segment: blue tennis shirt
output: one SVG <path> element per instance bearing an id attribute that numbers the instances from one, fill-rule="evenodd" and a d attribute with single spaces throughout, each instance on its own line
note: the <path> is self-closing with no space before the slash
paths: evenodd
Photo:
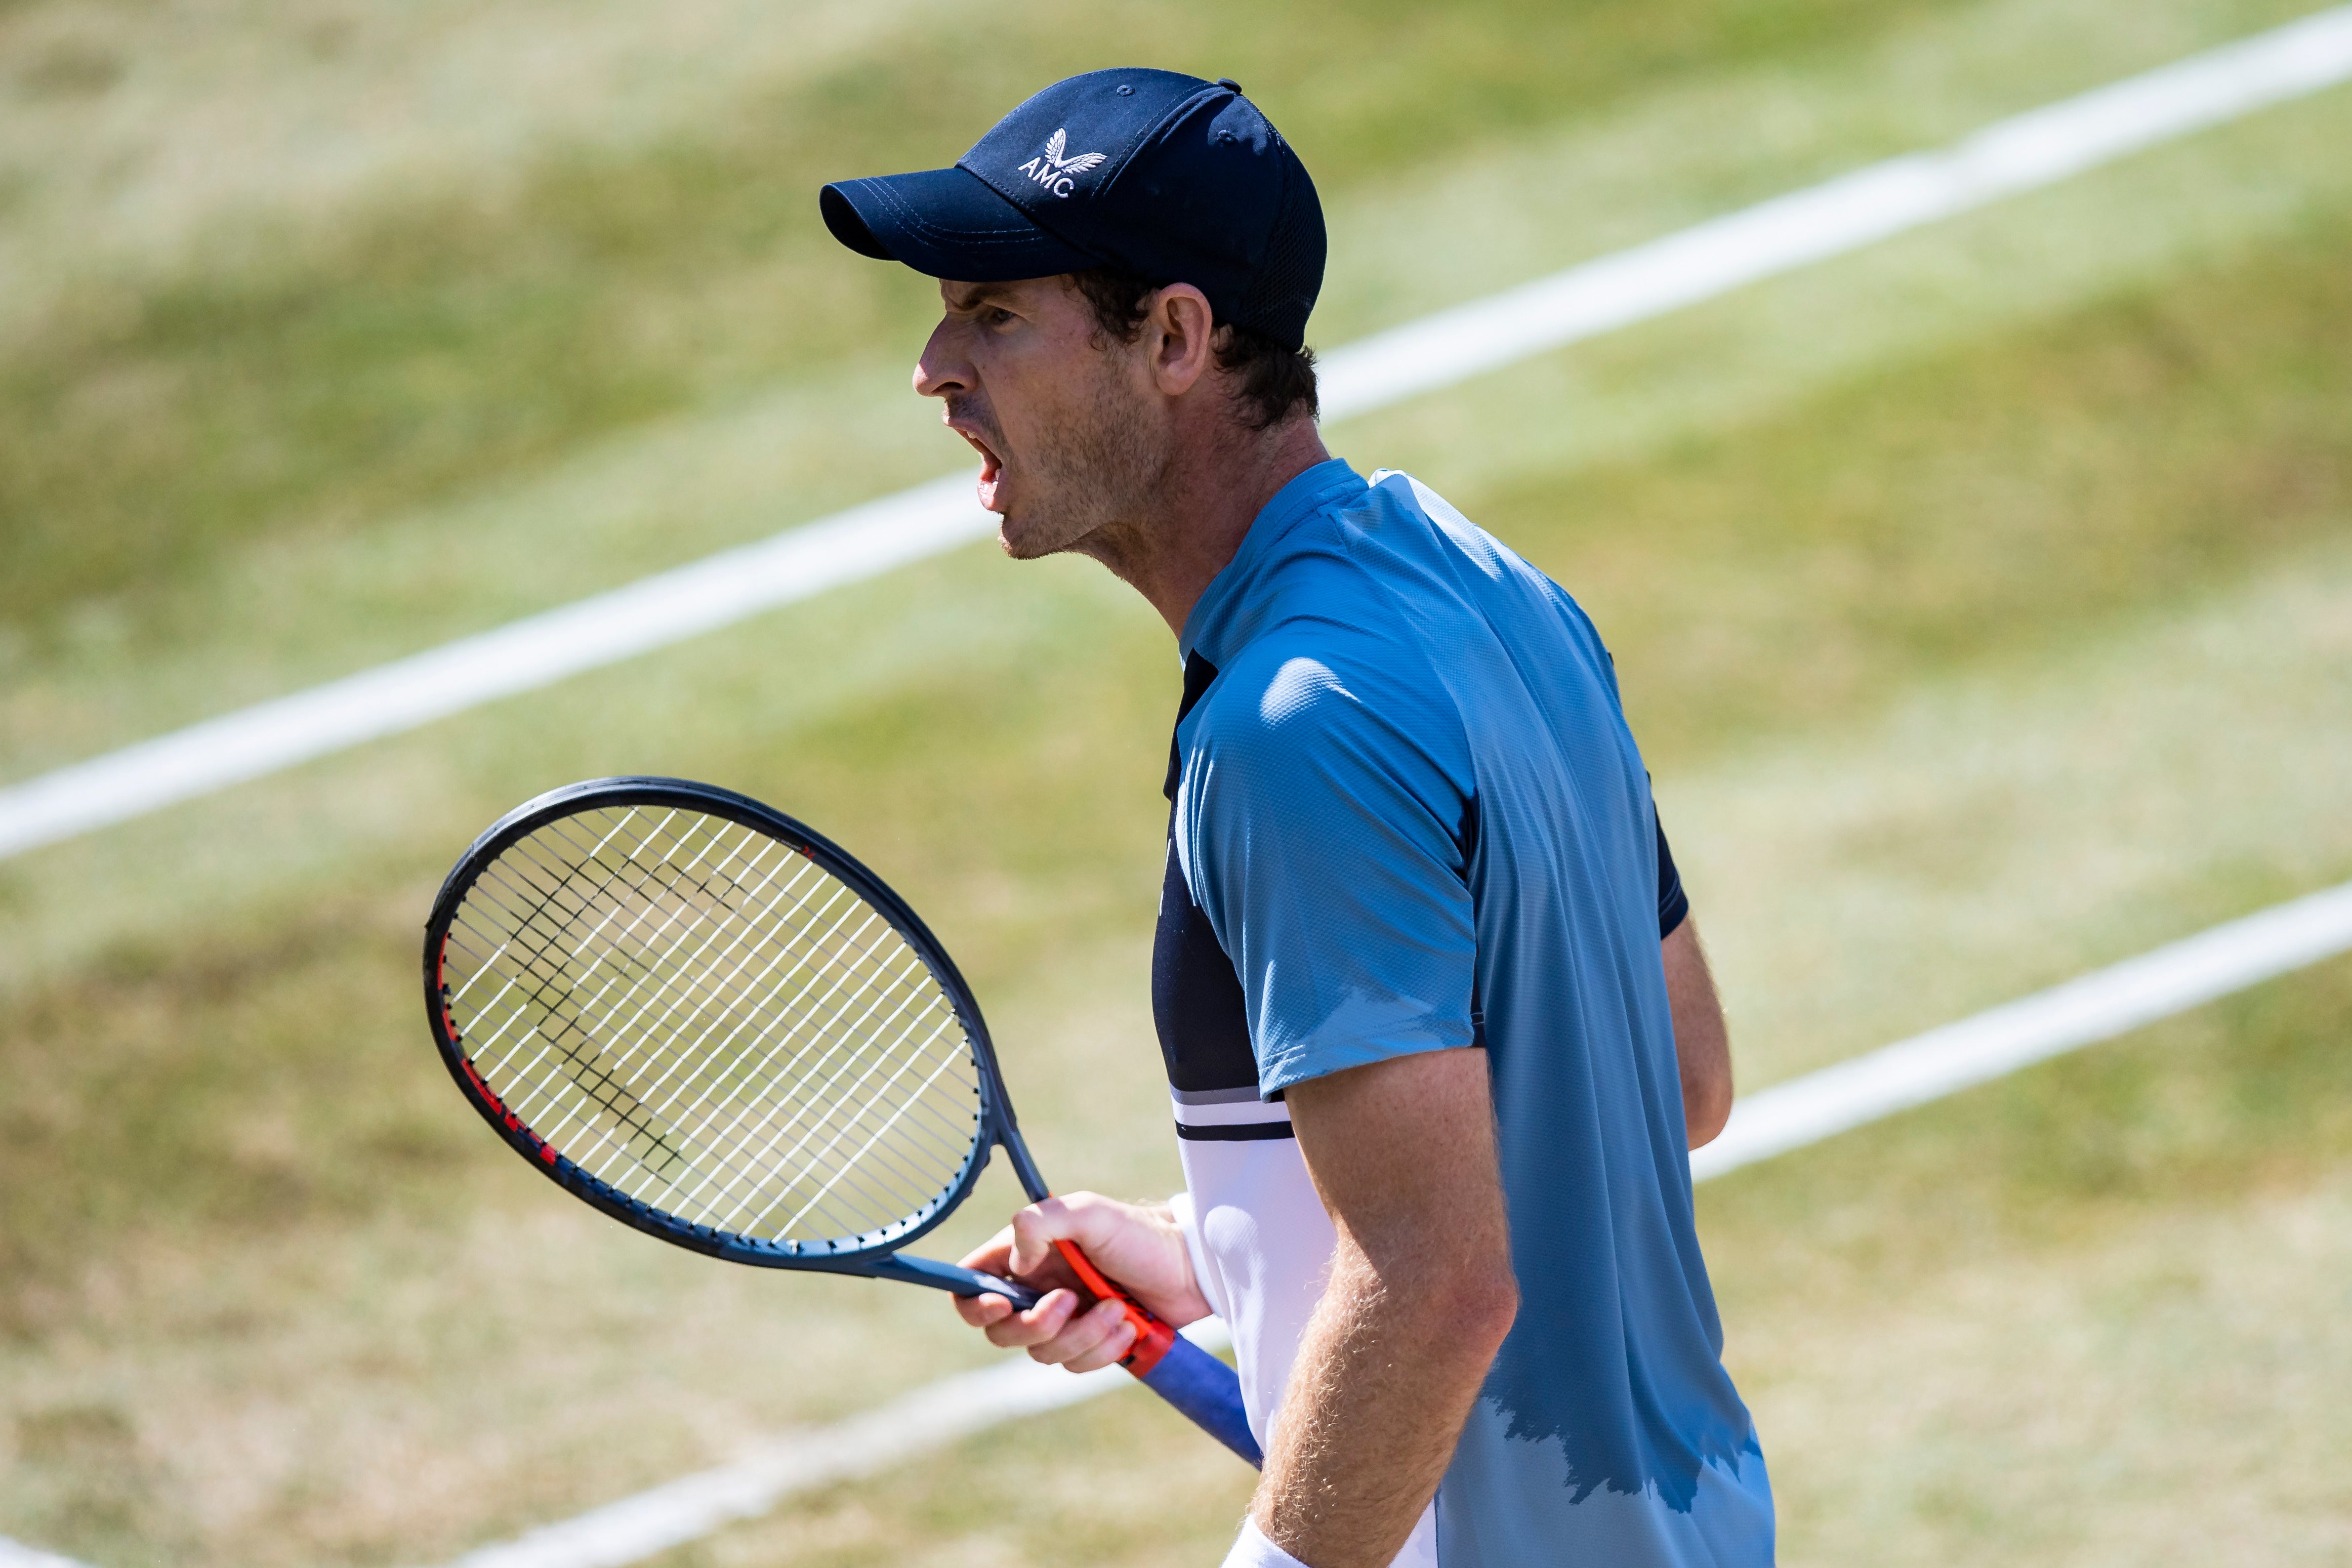
<path id="1" fill-rule="evenodd" d="M 1664 852 L 1645 773 L 1622 711 L 1608 652 L 1568 594 L 1407 475 L 1380 472 L 1369 482 L 1335 460 L 1305 471 L 1269 502 L 1183 627 L 1187 686 L 1171 763 L 1171 848 L 1154 965 L 1154 1003 L 1188 1180 L 1179 1208 L 1208 1298 L 1234 1327 L 1253 1425 L 1267 1438 L 1333 1244 L 1279 1098 L 1300 1080 L 1411 1053 L 1481 1045 L 1488 1051 L 1520 1306 L 1430 1513 L 1400 1563 L 1505 1568 L 1559 1563 L 1761 1565 L 1773 1561 L 1773 1506 L 1753 1425 L 1720 1361 L 1721 1330 L 1695 1231 L 1681 1094 L 1659 947 Z"/>

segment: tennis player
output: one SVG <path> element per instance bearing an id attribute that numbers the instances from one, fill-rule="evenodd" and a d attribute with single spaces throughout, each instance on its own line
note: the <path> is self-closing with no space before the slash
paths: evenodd
<path id="1" fill-rule="evenodd" d="M 1305 331 L 1327 254 L 1318 198 L 1297 154 L 1234 82 L 1122 68 L 1065 79 L 1017 108 L 950 168 L 826 185 L 822 214 L 849 248 L 937 277 L 945 308 L 913 378 L 980 455 L 979 493 L 1015 559 L 1077 552 L 1135 586 L 1177 634 L 1184 681 L 1166 784 L 1172 808 L 1152 989 L 1187 1191 L 1157 1206 L 1080 1193 L 1030 1207 L 968 1264 L 1057 1286 L 1025 1313 L 992 1296 L 958 1305 L 995 1342 L 1083 1372 L 1118 1360 L 1131 1339 L 1113 1303 L 1085 1309 L 1049 1244 L 1072 1237 L 1150 1308 L 1179 1325 L 1215 1312 L 1228 1321 L 1265 1474 L 1227 1563 L 1319 1568 L 1760 1565 L 1773 1560 L 1773 1506 L 1754 1426 L 1720 1361 L 1721 1329 L 1694 1228 L 1687 1150 L 1720 1130 L 1731 1098 L 1721 1018 L 1603 645 L 1570 596 L 1407 474 L 1356 471 L 1324 449 Z"/>

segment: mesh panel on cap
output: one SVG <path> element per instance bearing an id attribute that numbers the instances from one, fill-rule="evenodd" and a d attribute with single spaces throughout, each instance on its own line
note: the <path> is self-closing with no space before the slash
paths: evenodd
<path id="1" fill-rule="evenodd" d="M 1276 132 L 1282 153 L 1283 186 L 1265 254 L 1236 317 L 1239 323 L 1264 331 L 1293 350 L 1303 346 L 1306 324 L 1317 298 L 1326 261 L 1327 239 L 1318 195 L 1300 162 Z"/>

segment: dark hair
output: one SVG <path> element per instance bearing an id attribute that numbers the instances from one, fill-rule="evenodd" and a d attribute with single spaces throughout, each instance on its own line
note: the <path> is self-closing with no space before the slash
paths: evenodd
<path id="1" fill-rule="evenodd" d="M 1242 422 L 1252 430 L 1264 431 L 1289 417 L 1302 404 L 1310 418 L 1319 410 L 1313 351 L 1288 347 L 1263 331 L 1228 321 L 1219 321 L 1220 335 L 1213 339 L 1217 364 L 1223 371 L 1241 376 Z M 1069 274 L 1070 282 L 1092 306 L 1100 332 L 1122 342 L 1135 342 L 1148 313 L 1147 300 L 1163 285 L 1122 268 L 1108 265 Z"/>

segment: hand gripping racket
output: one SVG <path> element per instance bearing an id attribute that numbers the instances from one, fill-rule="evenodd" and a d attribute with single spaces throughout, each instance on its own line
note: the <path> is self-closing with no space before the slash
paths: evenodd
<path id="1" fill-rule="evenodd" d="M 993 1147 L 1002 1146 L 1032 1202 L 1049 1193 L 1020 1133 L 978 1005 L 952 963 L 915 913 L 866 867 L 809 828 L 746 797 L 700 784 L 640 776 L 579 783 L 528 801 L 482 834 L 451 872 L 434 903 L 424 952 L 424 990 L 433 1034 L 457 1087 L 513 1149 L 568 1192 L 627 1225 L 677 1245 L 738 1263 L 894 1279 L 968 1296 L 992 1291 L 1025 1309 L 1040 1298 L 1021 1284 L 900 1251 L 940 1223 L 971 1192 Z M 1232 1370 L 1142 1309 L 1066 1241 L 1061 1254 L 1096 1297 L 1121 1300 L 1138 1336 L 1121 1365 L 1241 1457 L 1262 1465 Z"/>

